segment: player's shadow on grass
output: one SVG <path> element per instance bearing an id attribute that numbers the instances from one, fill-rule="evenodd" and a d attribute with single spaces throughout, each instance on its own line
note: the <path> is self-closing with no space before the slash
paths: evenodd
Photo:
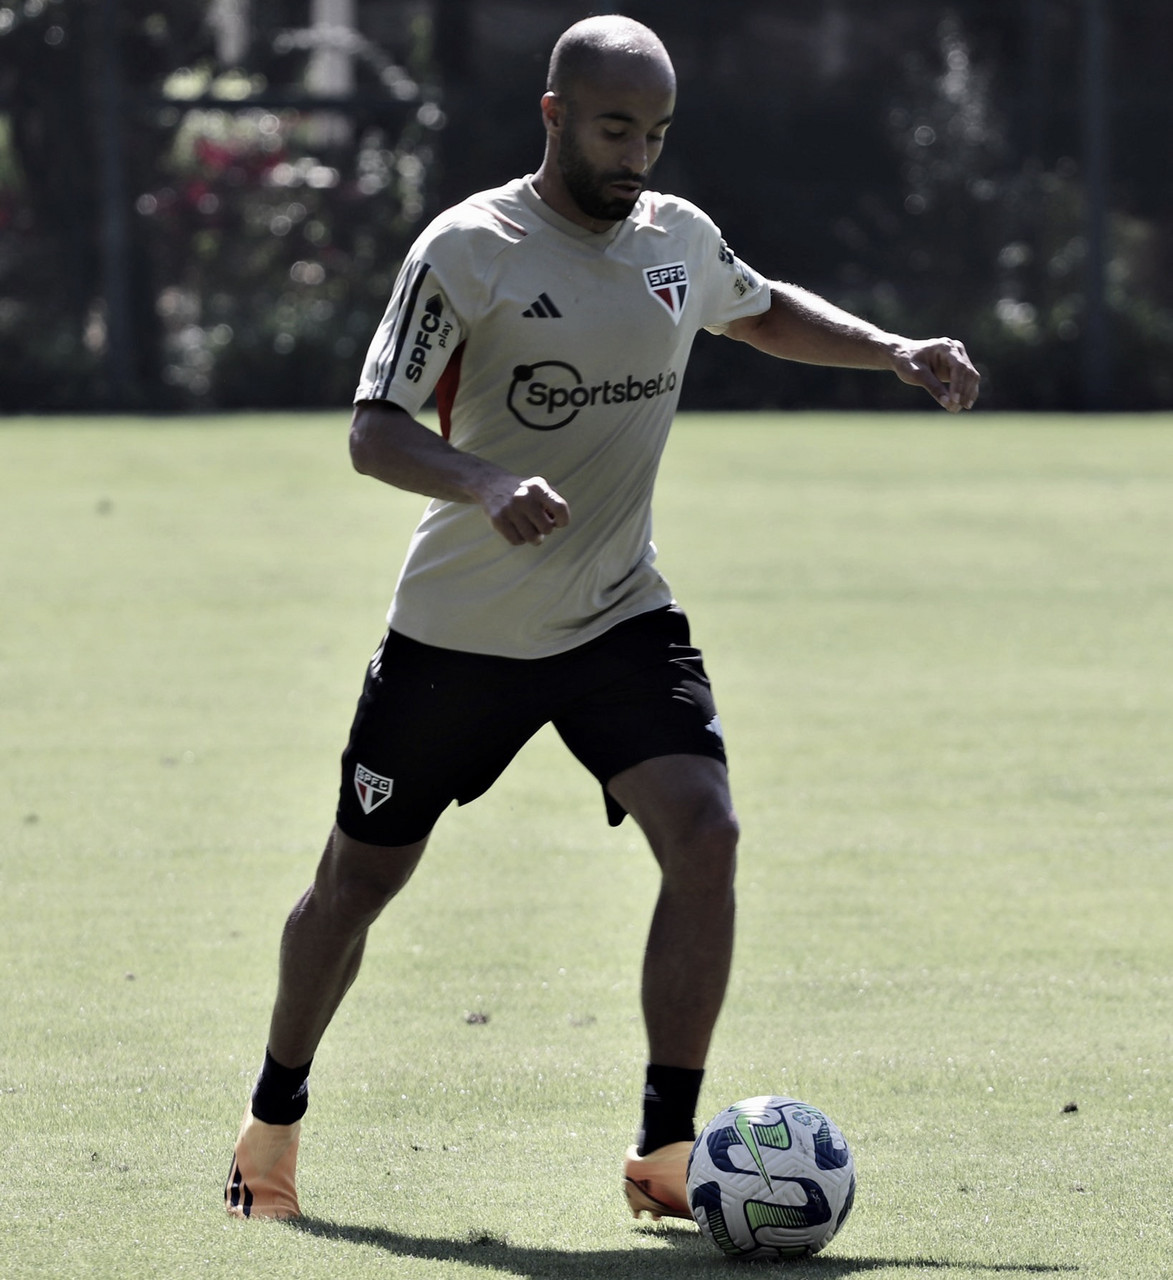
<path id="1" fill-rule="evenodd" d="M 382 1228 L 338 1223 L 319 1218 L 305 1217 L 285 1223 L 288 1227 L 316 1237 L 374 1248 L 402 1257 L 463 1264 L 493 1269 L 529 1280 L 607 1280 L 677 1280 L 689 1276 L 726 1276 L 726 1260 L 692 1228 L 671 1224 L 634 1226 L 635 1233 L 662 1241 L 669 1249 L 655 1251 L 645 1248 L 580 1252 L 517 1246 L 498 1235 L 472 1232 L 461 1239 L 413 1236 Z M 816 1277 L 820 1280 L 842 1280 L 893 1267 L 930 1272 L 964 1271 L 969 1274 L 996 1276 L 1059 1276 L 1079 1273 L 1079 1266 L 1058 1264 L 977 1263 L 945 1258 L 857 1258 L 823 1255 L 812 1259 L 789 1263 L 783 1271 L 787 1278 Z"/>

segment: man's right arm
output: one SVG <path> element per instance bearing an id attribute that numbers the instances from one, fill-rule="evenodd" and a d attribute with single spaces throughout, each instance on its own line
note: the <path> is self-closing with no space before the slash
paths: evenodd
<path id="1" fill-rule="evenodd" d="M 540 477 L 523 478 L 467 451 L 457 449 L 399 407 L 387 401 L 366 400 L 355 405 L 350 432 L 350 457 L 356 470 L 395 487 L 446 501 L 480 505 L 495 530 L 512 545 L 540 544 L 549 533 L 570 523 L 569 505 Z"/>

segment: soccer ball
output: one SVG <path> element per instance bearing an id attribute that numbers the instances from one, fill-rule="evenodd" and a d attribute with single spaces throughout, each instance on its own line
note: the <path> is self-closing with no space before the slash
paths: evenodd
<path id="1" fill-rule="evenodd" d="M 818 1109 L 789 1097 L 762 1096 L 735 1103 L 718 1114 L 703 1130 L 692 1148 L 686 1176 L 689 1205 L 701 1230 L 729 1257 L 744 1259 L 785 1259 L 817 1253 L 836 1235 L 851 1211 L 856 1184 L 852 1154 L 839 1128 Z"/>

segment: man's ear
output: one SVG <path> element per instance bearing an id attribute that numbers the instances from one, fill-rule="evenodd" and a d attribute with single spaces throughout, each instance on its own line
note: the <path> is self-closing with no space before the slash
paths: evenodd
<path id="1" fill-rule="evenodd" d="M 541 100 L 541 108 L 543 120 L 548 132 L 559 133 L 562 127 L 565 119 L 565 104 L 561 96 L 553 91 L 546 91 Z"/>

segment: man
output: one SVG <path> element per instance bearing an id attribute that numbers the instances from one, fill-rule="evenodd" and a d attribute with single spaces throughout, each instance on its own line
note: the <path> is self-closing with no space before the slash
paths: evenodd
<path id="1" fill-rule="evenodd" d="M 610 14 L 571 26 L 554 47 L 543 110 L 545 155 L 536 174 L 471 198 L 434 221 L 409 254 L 363 370 L 351 430 L 351 457 L 360 473 L 434 498 L 413 538 L 389 614 L 389 630 L 371 664 L 343 760 L 339 810 L 313 882 L 285 924 L 267 1053 L 239 1134 L 225 1195 L 230 1214 L 289 1218 L 299 1213 L 294 1174 L 310 1064 L 322 1035 L 359 968 L 367 929 L 412 875 L 441 810 L 482 794 L 536 729 L 550 722 L 602 786 L 611 823 L 631 814 L 648 840 L 662 875 L 641 977 L 648 1059 L 640 1136 L 625 1158 L 625 1187 L 632 1213 L 689 1217 L 683 1177 L 703 1069 L 729 972 L 734 920 L 733 876 L 738 829 L 728 787 L 720 725 L 699 653 L 654 561 L 649 529 L 652 487 L 694 335 L 702 326 L 785 359 L 888 370 L 955 411 L 973 406 L 979 379 L 960 342 L 912 341 L 879 331 L 795 287 L 766 281 L 730 253 L 712 222 L 688 202 L 646 190 L 675 108 L 674 68 L 657 36 L 635 21 Z M 434 390 L 443 430 L 439 436 L 414 418 Z"/>

